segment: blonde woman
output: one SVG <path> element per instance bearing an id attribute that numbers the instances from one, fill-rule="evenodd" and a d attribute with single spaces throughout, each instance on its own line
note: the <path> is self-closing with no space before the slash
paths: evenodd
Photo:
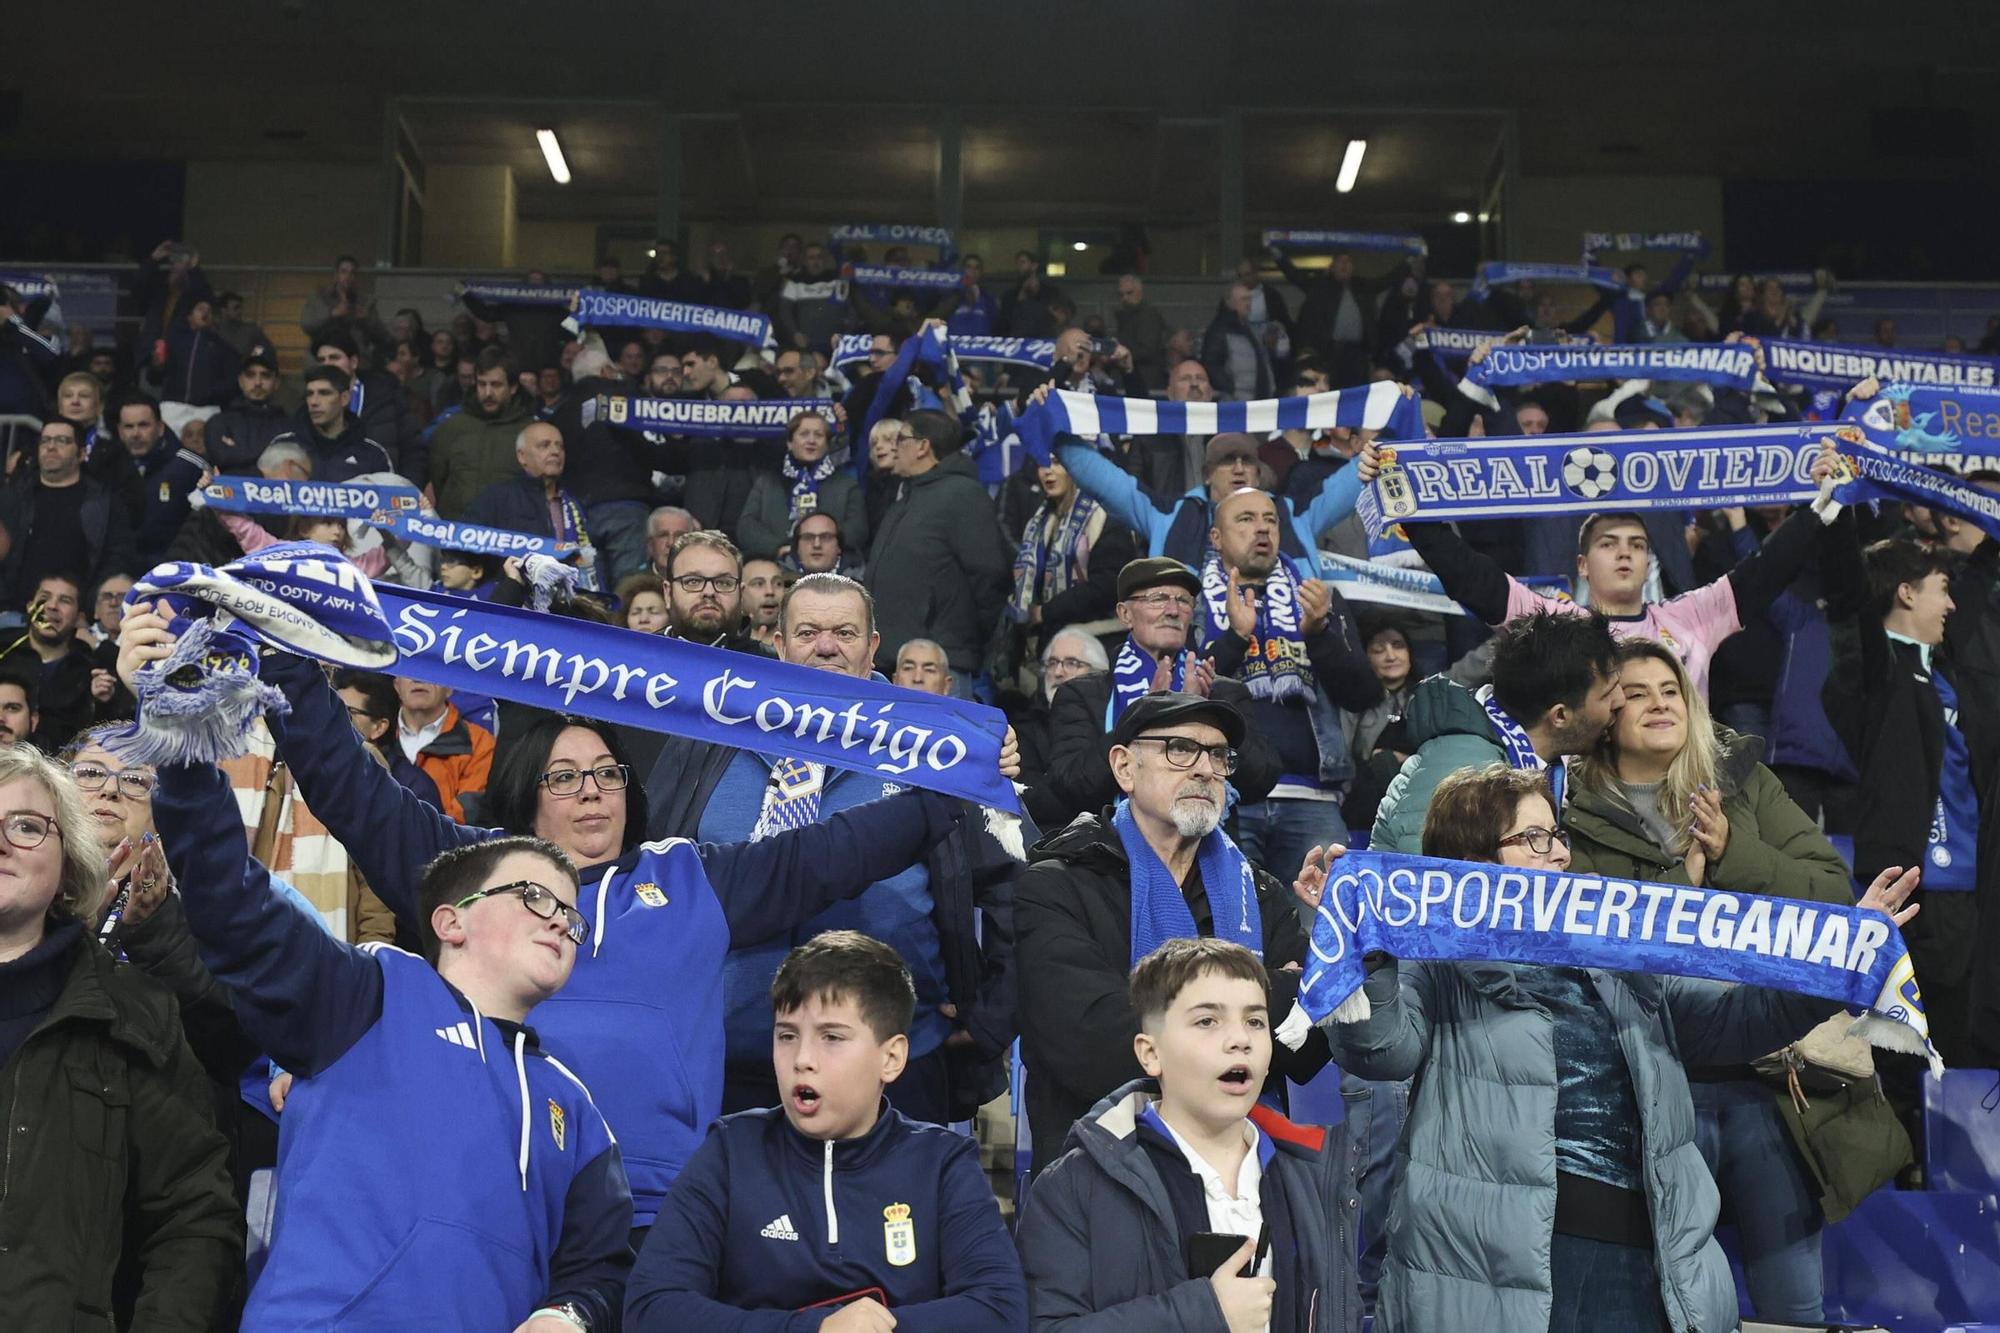
<path id="1" fill-rule="evenodd" d="M 1656 640 L 1626 640 L 1619 653 L 1623 708 L 1598 747 L 1575 767 L 1564 823 L 1576 868 L 1598 874 L 1852 905 L 1855 897 L 1847 867 L 1813 821 L 1788 797 L 1777 777 L 1760 761 L 1763 741 L 1716 727 L 1675 653 Z M 1746 1064 L 1688 1067 L 1699 1145 L 1741 1235 L 1748 1296 L 1760 1320 L 1807 1324 L 1821 1321 L 1820 1211 L 1815 1186 L 1770 1091 Z"/>

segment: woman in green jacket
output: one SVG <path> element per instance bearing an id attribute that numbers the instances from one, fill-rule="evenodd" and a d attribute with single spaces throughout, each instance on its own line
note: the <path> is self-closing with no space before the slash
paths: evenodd
<path id="1" fill-rule="evenodd" d="M 1673 651 L 1656 641 L 1634 639 L 1619 648 L 1623 709 L 1595 751 L 1575 765 L 1562 824 L 1569 833 L 1574 867 L 1594 874 L 1852 905 L 1854 894 L 1848 868 L 1814 822 L 1788 797 L 1777 777 L 1760 760 L 1762 741 L 1713 726 L 1704 701 Z M 1740 1233 L 1748 1294 L 1758 1319 L 1807 1325 L 1822 1320 L 1821 1214 L 1816 1187 L 1777 1105 L 1777 1096 L 1748 1065 L 1689 1065 L 1688 1078 L 1697 1117 L 1697 1142 Z"/>
<path id="2" fill-rule="evenodd" d="M 746 555 L 776 557 L 788 544 L 799 520 L 813 512 L 829 512 L 839 523 L 844 548 L 866 552 L 869 530 L 865 500 L 847 462 L 847 449 L 833 447 L 832 426 L 820 412 L 808 410 L 794 414 L 787 426 L 787 450 L 781 473 L 758 472 L 738 523 L 737 539 Z"/>

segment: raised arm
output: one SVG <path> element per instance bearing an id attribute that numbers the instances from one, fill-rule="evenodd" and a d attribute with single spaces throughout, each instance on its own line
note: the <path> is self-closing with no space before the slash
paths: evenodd
<path id="1" fill-rule="evenodd" d="M 871 885 L 910 866 L 958 825 L 962 808 L 959 802 L 919 788 L 845 810 L 826 820 L 755 841 L 726 844 L 702 843 L 697 849 L 730 926 L 732 948 L 754 944 L 811 919 L 833 903 L 857 896 Z"/>
<path id="2" fill-rule="evenodd" d="M 1122 469 L 1092 446 L 1072 436 L 1060 436 L 1055 446 L 1055 456 L 1071 474 L 1080 490 L 1104 507 L 1109 518 L 1131 529 L 1143 539 L 1152 529 L 1163 509 L 1144 493 L 1137 479 Z"/>
<path id="3" fill-rule="evenodd" d="M 1401 525 L 1411 546 L 1442 583 L 1444 592 L 1484 623 L 1497 625 L 1505 622 L 1509 615 L 1515 583 L 1498 564 L 1472 548 L 1448 523 L 1414 523 Z"/>
<path id="4" fill-rule="evenodd" d="M 1327 477 L 1300 518 L 1306 529 L 1316 541 L 1327 531 L 1341 523 L 1354 513 L 1362 487 L 1358 469 L 1351 464 L 1337 469 Z"/>
<path id="5" fill-rule="evenodd" d="M 231 990 L 243 1029 L 282 1065 L 303 1077 L 325 1069 L 347 1051 L 380 1018 L 383 996 L 381 968 L 372 958 L 339 940 L 273 888 L 267 871 L 250 857 L 235 797 L 224 774 L 211 765 L 168 765 L 161 768 L 153 809 L 192 931 L 212 972 Z"/>
<path id="6" fill-rule="evenodd" d="M 1818 535 L 1825 525 L 1819 513 L 1808 505 L 1793 512 L 1769 534 L 1761 546 L 1744 557 L 1725 576 L 1734 592 L 1738 620 L 1745 625 L 1762 617 L 1776 598 L 1794 581 L 1818 547 Z"/>

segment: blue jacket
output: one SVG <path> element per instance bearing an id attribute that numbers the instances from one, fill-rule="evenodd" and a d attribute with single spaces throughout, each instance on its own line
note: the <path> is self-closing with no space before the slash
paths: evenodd
<path id="1" fill-rule="evenodd" d="M 1773 699 L 1767 763 L 1807 767 L 1847 782 L 1859 781 L 1858 771 L 1827 716 L 1820 694 L 1831 667 L 1831 639 L 1826 613 L 1816 600 L 1809 600 L 1796 585 L 1773 601 L 1766 616 L 1783 640 L 1783 658 Z"/>
<path id="2" fill-rule="evenodd" d="M 1072 437 L 1060 437 L 1054 449 L 1057 457 L 1074 477 L 1078 488 L 1105 507 L 1109 517 L 1138 533 L 1149 556 L 1169 555 L 1199 572 L 1204 562 L 1212 520 L 1207 488 L 1198 485 L 1167 505 L 1145 493 L 1136 479 L 1095 448 Z M 1318 535 L 1340 523 L 1354 512 L 1361 486 L 1356 468 L 1343 468 L 1329 476 L 1315 498 L 1301 511 L 1290 498 L 1278 497 L 1281 551 L 1297 559 L 1309 559 L 1317 549 Z"/>
<path id="3" fill-rule="evenodd" d="M 206 459 L 181 445 L 171 432 L 166 433 L 158 445 L 136 464 L 144 479 L 144 505 L 136 543 L 142 569 L 148 569 L 166 558 L 166 552 L 189 513 L 188 497 L 209 467 Z"/>
<path id="4" fill-rule="evenodd" d="M 628 1288 L 625 1328 L 635 1333 L 798 1333 L 817 1329 L 833 1310 L 799 1308 L 871 1287 L 881 1289 L 902 1333 L 984 1333 L 1027 1329 L 1027 1296 L 1016 1254 L 981 1168 L 976 1142 L 951 1130 L 904 1119 L 884 1101 L 875 1127 L 859 1140 L 811 1140 L 793 1128 L 780 1108 L 744 1112 L 718 1121 L 675 1183 L 645 1244 Z"/>
<path id="5" fill-rule="evenodd" d="M 582 910 L 594 928 L 566 988 L 538 1012 L 539 1027 L 592 1090 L 622 1145 L 632 1185 L 635 1225 L 649 1225 L 669 1185 L 720 1110 L 723 1063 L 721 964 L 728 950 L 778 933 L 902 868 L 957 826 L 958 804 L 916 791 L 846 812 L 821 823 L 752 843 L 713 846 L 678 839 L 636 844 L 646 812 L 630 811 L 627 827 L 634 844 L 613 861 L 583 868 Z M 304 797 L 354 858 L 373 890 L 406 923 L 416 916 L 416 891 L 423 867 L 445 850 L 506 832 L 458 824 L 413 796 L 363 750 L 341 703 L 312 663 L 279 653 L 265 660 L 265 678 L 285 691 L 293 712 L 267 720 Z"/>
<path id="6" fill-rule="evenodd" d="M 488 486 L 475 497 L 462 516 L 465 521 L 496 528 L 554 539 L 558 538 L 551 521 L 548 498 L 542 481 L 524 474 Z"/>
<path id="7" fill-rule="evenodd" d="M 583 1084 L 540 1049 L 532 1030 L 487 1018 L 424 961 L 384 945 L 357 949 L 334 938 L 311 913 L 275 889 L 267 872 L 249 854 L 227 780 L 214 766 L 163 766 L 155 809 L 191 929 L 213 974 L 229 988 L 245 1031 L 297 1078 L 279 1129 L 279 1201 L 271 1254 L 243 1315 L 245 1330 L 512 1328 L 543 1304 L 574 1300 L 600 1328 L 613 1326 L 629 1264 L 630 1196 L 617 1147 Z"/>

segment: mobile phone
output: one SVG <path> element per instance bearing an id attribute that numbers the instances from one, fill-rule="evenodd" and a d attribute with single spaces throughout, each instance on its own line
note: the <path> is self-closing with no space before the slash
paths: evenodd
<path id="1" fill-rule="evenodd" d="M 1242 1235 L 1225 1233 L 1195 1233 L 1189 1237 L 1189 1274 L 1195 1277 L 1212 1277 L 1223 1265 L 1229 1261 L 1250 1237 Z"/>
<path id="2" fill-rule="evenodd" d="M 1561 331 L 1553 329 L 1534 329 L 1529 333 L 1526 342 L 1533 345 L 1555 344 L 1561 342 Z"/>
<path id="3" fill-rule="evenodd" d="M 1101 357 L 1114 357 L 1118 349 L 1118 344 L 1115 338 L 1104 337 L 1092 338 L 1092 349 L 1094 354 Z"/>

